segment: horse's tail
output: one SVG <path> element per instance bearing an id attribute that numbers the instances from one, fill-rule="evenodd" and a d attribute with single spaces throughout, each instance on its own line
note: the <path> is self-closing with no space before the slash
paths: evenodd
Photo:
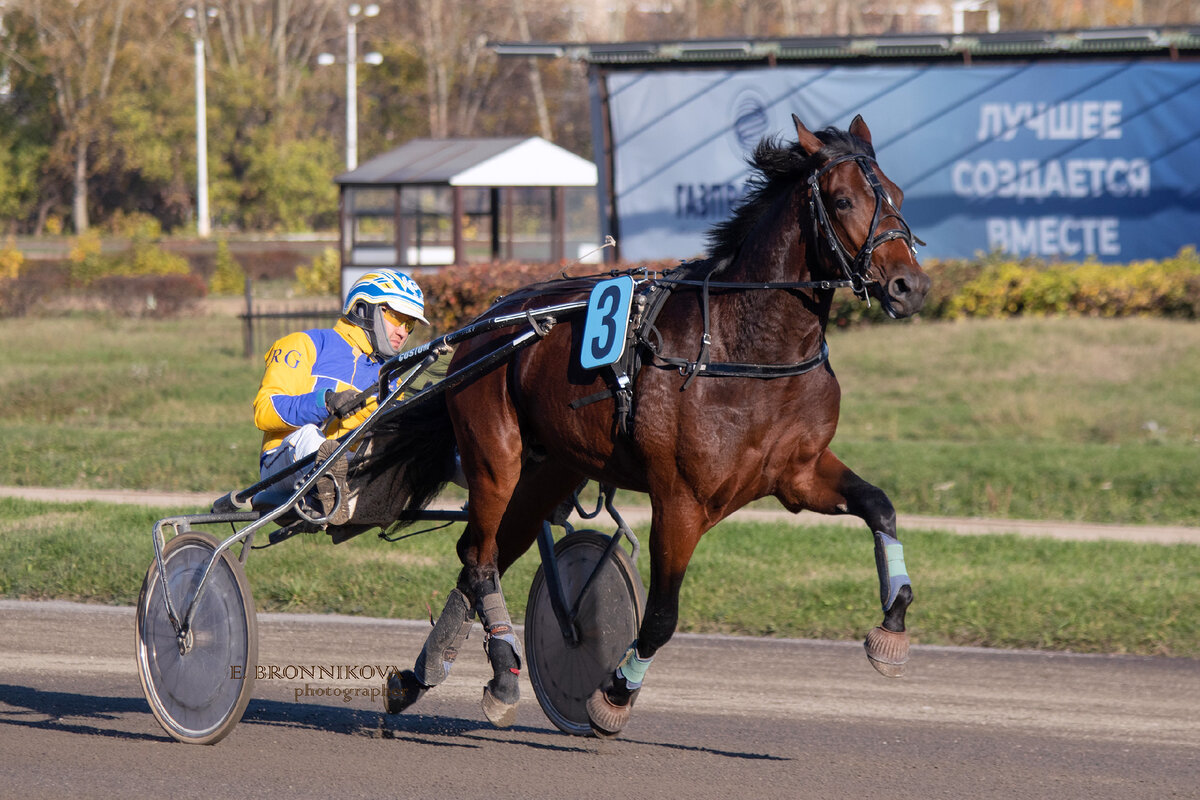
<path id="1" fill-rule="evenodd" d="M 393 417 L 380 420 L 374 432 L 371 455 L 365 469 L 372 474 L 390 472 L 394 477 L 391 483 L 393 496 L 403 498 L 403 512 L 416 512 L 424 509 L 457 473 L 456 439 L 444 395 L 438 394 L 407 407 Z"/>

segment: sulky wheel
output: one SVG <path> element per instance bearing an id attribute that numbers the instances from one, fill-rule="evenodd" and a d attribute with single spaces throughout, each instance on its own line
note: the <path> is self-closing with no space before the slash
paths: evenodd
<path id="1" fill-rule="evenodd" d="M 225 737 L 241 719 L 252 691 L 257 660 L 257 626 L 253 598 L 240 562 L 226 551 L 212 567 L 186 641 L 186 652 L 181 654 L 177 634 L 166 609 L 156 561 L 151 564 L 141 590 L 137 611 L 137 662 L 142 686 L 152 712 L 167 733 L 182 743 L 213 744 Z M 211 535 L 187 532 L 170 539 L 163 552 L 166 579 L 174 609 L 183 620 L 205 568 L 219 544 Z"/>
<path id="2" fill-rule="evenodd" d="M 624 549 L 617 547 L 603 565 L 579 606 L 576 626 L 579 636 L 578 645 L 564 638 L 552 607 L 543 567 L 539 567 L 532 582 L 525 617 L 525 646 L 530 680 L 539 703 L 550 721 L 561 730 L 571 735 L 590 736 L 592 731 L 586 708 L 587 699 L 618 662 L 629 644 L 636 638 L 645 603 L 645 592 L 640 576 Z M 594 531 L 581 531 L 564 536 L 553 548 L 569 611 L 574 606 L 581 591 L 600 562 L 608 546 L 609 537 Z"/>

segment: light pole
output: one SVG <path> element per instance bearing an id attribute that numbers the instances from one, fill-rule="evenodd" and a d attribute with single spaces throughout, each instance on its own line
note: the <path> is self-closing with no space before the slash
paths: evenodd
<path id="1" fill-rule="evenodd" d="M 346 168 L 351 171 L 357 167 L 357 65 L 358 61 L 357 48 L 357 26 L 359 17 L 375 17 L 380 11 L 378 4 L 370 4 L 365 7 L 353 2 L 347 8 L 346 71 Z M 382 62 L 382 55 L 376 52 L 366 53 L 363 60 L 367 63 L 376 65 Z M 336 59 L 332 54 L 323 53 L 318 56 L 318 64 L 329 65 L 335 63 Z"/>
<path id="2" fill-rule="evenodd" d="M 193 20 L 194 26 L 195 80 L 197 171 L 197 233 L 202 238 L 207 238 L 211 234 L 209 203 L 207 155 L 205 55 L 203 29 L 205 24 L 195 8 L 187 8 L 184 13 L 186 18 Z M 218 8 L 208 8 L 205 15 L 210 21 L 218 15 Z"/>

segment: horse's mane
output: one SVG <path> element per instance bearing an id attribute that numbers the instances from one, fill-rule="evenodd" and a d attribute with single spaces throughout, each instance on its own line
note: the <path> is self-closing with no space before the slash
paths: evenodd
<path id="1" fill-rule="evenodd" d="M 846 131 L 830 127 L 815 133 L 824 146 L 813 157 L 805 153 L 798 143 L 786 143 L 775 137 L 768 137 L 761 140 L 747 161 L 754 170 L 746 185 L 746 192 L 730 218 L 714 226 L 707 234 L 709 257 L 715 260 L 730 259 L 734 257 L 763 214 L 771 207 L 779 197 L 793 189 L 797 183 L 807 178 L 819 165 L 836 156 L 861 153 L 874 157 L 873 147 Z"/>

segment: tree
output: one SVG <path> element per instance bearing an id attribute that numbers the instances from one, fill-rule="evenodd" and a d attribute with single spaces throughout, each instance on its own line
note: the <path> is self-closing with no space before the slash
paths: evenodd
<path id="1" fill-rule="evenodd" d="M 41 231 L 48 215 L 61 196 L 52 182 L 45 179 L 42 168 L 49 156 L 50 143 L 57 135 L 52 115 L 53 87 L 38 65 L 36 35 L 31 26 L 19 16 L 0 21 L 5 44 L 0 51 L 0 69 L 7 91 L 3 98 L 3 111 L 0 115 L 0 219 L 7 234 Z"/>
<path id="2" fill-rule="evenodd" d="M 78 0 L 72 4 L 49 0 L 21 0 L 14 4 L 14 12 L 27 16 L 32 22 L 44 62 L 54 86 L 54 107 L 60 129 L 58 138 L 53 146 L 50 161 L 53 166 L 66 166 L 71 172 L 72 216 L 76 232 L 86 231 L 89 225 L 88 198 L 89 152 L 106 137 L 105 115 L 114 84 L 126 70 L 117 62 L 129 54 L 123 51 L 129 35 L 124 25 L 131 0 Z M 18 57 L 16 63 L 26 66 Z"/>

